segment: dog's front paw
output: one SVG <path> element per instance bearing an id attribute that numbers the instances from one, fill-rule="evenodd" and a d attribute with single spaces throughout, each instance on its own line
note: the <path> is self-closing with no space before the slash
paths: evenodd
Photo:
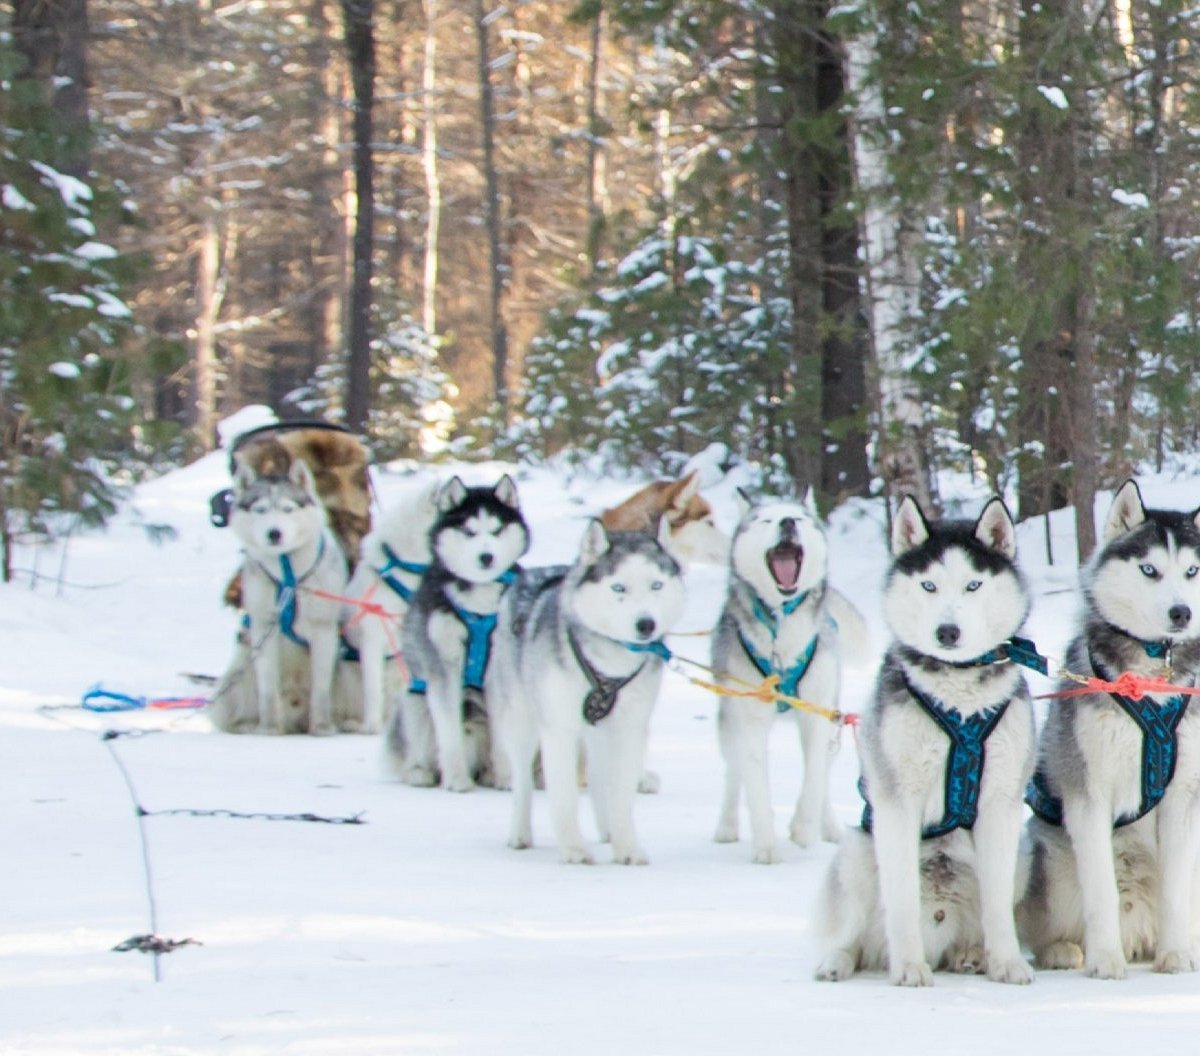
<path id="1" fill-rule="evenodd" d="M 1034 981 L 1034 973 L 1032 968 L 1024 958 L 1018 956 L 1005 959 L 999 958 L 988 958 L 987 973 L 989 979 L 996 982 L 1020 985 L 1028 985 Z"/>
<path id="2" fill-rule="evenodd" d="M 1120 980 L 1126 978 L 1126 962 L 1121 949 L 1108 950 L 1088 951 L 1085 958 L 1084 966 L 1085 974 L 1091 978 Z"/>
<path id="3" fill-rule="evenodd" d="M 614 863 L 622 865 L 644 866 L 649 864 L 649 859 L 645 851 L 634 844 L 632 847 L 614 848 Z"/>
<path id="4" fill-rule="evenodd" d="M 533 844 L 532 835 L 525 833 L 520 833 L 510 837 L 508 841 L 508 847 L 514 850 L 524 850 L 532 848 Z"/>
<path id="5" fill-rule="evenodd" d="M 310 735 L 324 737 L 337 735 L 338 730 L 332 722 L 327 721 L 309 724 L 308 731 Z"/>
<path id="6" fill-rule="evenodd" d="M 476 785 L 469 775 L 465 774 L 456 776 L 445 775 L 442 782 L 442 787 L 448 791 L 456 793 L 467 793 L 475 791 Z"/>
<path id="7" fill-rule="evenodd" d="M 982 946 L 972 946 L 952 950 L 947 959 L 947 965 L 950 971 L 959 974 L 976 974 L 982 971 L 985 959 Z"/>
<path id="8" fill-rule="evenodd" d="M 718 826 L 713 837 L 714 841 L 718 843 L 733 843 L 738 842 L 739 838 L 738 826 L 736 822 L 730 823 L 722 821 Z"/>
<path id="9" fill-rule="evenodd" d="M 658 794 L 661 787 L 661 780 L 658 774 L 655 772 L 647 770 L 641 776 L 638 783 L 638 792 L 642 794 Z"/>
<path id="10" fill-rule="evenodd" d="M 438 781 L 436 772 L 425 766 L 415 765 L 405 769 L 401 775 L 401 779 L 404 783 L 414 787 L 433 787 L 437 785 Z"/>
<path id="11" fill-rule="evenodd" d="M 592 855 L 589 851 L 582 847 L 575 846 L 563 848 L 560 853 L 560 858 L 563 864 L 575 864 L 590 865 L 594 864 L 594 859 Z"/>
<path id="12" fill-rule="evenodd" d="M 915 961 L 902 964 L 899 969 L 891 972 L 890 977 L 893 985 L 908 987 L 922 987 L 934 985 L 933 974 L 928 963 Z"/>
<path id="13" fill-rule="evenodd" d="M 830 981 L 834 982 L 843 981 L 851 977 L 855 971 L 855 961 L 848 951 L 837 949 L 826 954 L 816 969 L 815 978 L 819 981 Z"/>
<path id="14" fill-rule="evenodd" d="M 254 730 L 255 734 L 266 736 L 278 736 L 282 735 L 282 730 L 277 724 L 266 722 L 260 722 Z"/>
<path id="15" fill-rule="evenodd" d="M 1039 969 L 1052 970 L 1073 970 L 1082 968 L 1084 961 L 1082 948 L 1078 944 L 1064 940 L 1055 942 L 1036 952 L 1035 961 Z"/>
<path id="16" fill-rule="evenodd" d="M 1156 972 L 1167 974 L 1175 974 L 1195 972 L 1199 967 L 1196 956 L 1190 950 L 1169 950 L 1158 953 L 1153 967 Z"/>
<path id="17" fill-rule="evenodd" d="M 821 826 L 816 822 L 806 819 L 802 819 L 793 822 L 789 830 L 789 836 L 792 842 L 803 848 L 811 847 L 821 840 Z"/>
<path id="18" fill-rule="evenodd" d="M 752 860 L 754 864 L 768 865 L 777 864 L 783 860 L 775 845 L 771 844 L 755 848 Z"/>

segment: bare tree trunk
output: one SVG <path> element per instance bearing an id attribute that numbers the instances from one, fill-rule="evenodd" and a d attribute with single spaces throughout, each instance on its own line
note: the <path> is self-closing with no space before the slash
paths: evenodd
<path id="1" fill-rule="evenodd" d="M 437 334 L 437 295 L 440 227 L 442 206 L 440 177 L 438 164 L 437 97 L 437 37 L 436 32 L 437 0 L 426 0 L 426 25 L 423 78 L 423 139 L 422 156 L 426 190 L 427 208 L 423 270 L 422 324 L 426 333 L 432 337 Z"/>
<path id="2" fill-rule="evenodd" d="M 891 497 L 915 496 L 925 510 L 931 507 L 929 471 L 922 441 L 924 411 L 910 365 L 904 361 L 904 339 L 919 309 L 915 254 L 888 175 L 885 107 L 881 88 L 871 69 L 878 55 L 879 25 L 868 20 L 861 34 L 846 42 L 846 68 L 849 87 L 855 99 L 853 151 L 856 178 L 865 203 L 862 215 L 862 241 L 866 266 L 867 309 L 874 355 L 874 370 L 879 402 L 879 469 Z"/>
<path id="3" fill-rule="evenodd" d="M 587 85 L 587 122 L 586 185 L 588 225 L 586 250 L 589 276 L 594 272 L 599 259 L 606 214 L 600 203 L 599 188 L 600 156 L 603 130 L 600 109 L 599 77 L 601 68 L 603 37 L 603 8 L 598 2 L 590 33 L 590 56 Z"/>
<path id="4" fill-rule="evenodd" d="M 476 27 L 478 50 L 478 74 L 480 97 L 485 193 L 484 209 L 489 251 L 490 302 L 489 307 L 489 328 L 492 350 L 494 396 L 501 418 L 507 421 L 508 409 L 508 335 L 503 313 L 503 300 L 508 269 L 504 258 L 501 234 L 501 203 L 495 155 L 495 120 L 489 37 L 489 28 L 492 17 L 485 9 L 484 0 L 475 0 Z"/>
<path id="5" fill-rule="evenodd" d="M 365 432 L 370 408 L 371 324 L 375 205 L 372 145 L 375 69 L 374 0 L 342 0 L 346 44 L 354 95 L 353 146 L 356 204 L 353 243 L 353 269 L 350 294 L 350 309 L 345 417 L 347 426 L 358 432 Z"/>
<path id="6" fill-rule="evenodd" d="M 195 435 L 204 451 L 213 450 L 217 442 L 217 382 L 218 362 L 216 326 L 221 306 L 221 297 L 219 288 L 221 265 L 221 245 L 217 191 L 208 185 L 205 196 L 205 209 L 196 246 L 195 318 L 192 362 L 192 398 Z M 211 184 L 211 176 L 204 181 Z"/>

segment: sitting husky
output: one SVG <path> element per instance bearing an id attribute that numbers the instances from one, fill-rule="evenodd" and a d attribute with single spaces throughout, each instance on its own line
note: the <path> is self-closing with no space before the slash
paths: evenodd
<path id="1" fill-rule="evenodd" d="M 315 735 L 335 733 L 334 680 L 340 646 L 338 624 L 341 603 L 312 592 L 342 595 L 348 582 L 345 558 L 329 529 L 325 509 L 317 497 L 313 477 L 305 461 L 293 459 L 286 477 L 258 474 L 248 464 L 241 464 L 236 473 L 230 524 L 246 551 L 241 573 L 242 603 L 246 614 L 245 645 L 240 648 L 236 669 L 228 673 L 216 693 L 208 715 L 217 727 L 237 732 L 250 728 L 271 735 L 305 729 Z M 337 719 L 351 721 L 339 704 Z M 248 681 L 246 667 L 253 668 L 254 683 Z"/>
<path id="2" fill-rule="evenodd" d="M 515 573 L 514 565 L 529 547 L 529 533 L 519 508 L 516 484 L 505 475 L 495 487 L 468 487 L 456 476 L 440 487 L 436 496 L 437 517 L 430 532 L 431 563 L 411 600 L 403 625 L 402 652 L 414 679 L 386 727 L 386 747 L 396 770 L 407 784 L 422 785 L 440 784 L 450 791 L 464 792 L 475 788 L 475 778 L 490 782 L 491 751 L 482 696 L 498 606 Z"/>
<path id="3" fill-rule="evenodd" d="M 717 527 L 712 507 L 700 494 L 700 474 L 694 470 L 675 480 L 659 480 L 648 484 L 620 504 L 601 513 L 600 519 L 607 531 L 639 531 L 654 534 L 665 524 L 664 542 L 669 552 L 680 562 L 724 563 L 729 551 L 729 538 Z"/>
<path id="4" fill-rule="evenodd" d="M 825 535 L 809 503 L 773 502 L 755 505 L 741 492 L 743 515 L 734 536 L 729 591 L 713 640 L 712 660 L 715 670 L 732 676 L 735 685 L 754 686 L 768 675 L 778 675 L 780 692 L 836 711 L 840 679 L 839 628 L 866 640 L 862 619 L 850 603 L 826 586 L 827 550 Z M 719 709 L 719 738 L 726 769 L 725 794 L 715 839 L 719 842 L 737 841 L 739 800 L 744 785 L 749 809 L 755 863 L 769 864 L 779 860 L 775 842 L 767 762 L 769 733 L 779 714 L 795 716 L 804 754 L 804 782 L 789 829 L 792 840 L 805 847 L 823 837 L 835 842 L 841 834 L 828 800 L 828 771 L 837 744 L 838 727 L 821 715 L 795 709 L 784 703 L 774 706 L 752 698 L 722 697 Z"/>
<path id="5" fill-rule="evenodd" d="M 388 704 L 408 688 L 400 683 L 406 671 L 398 655 L 404 616 L 430 561 L 429 536 L 437 515 L 436 496 L 438 484 L 432 481 L 392 509 L 362 541 L 360 559 L 346 592 L 348 597 L 367 604 L 378 605 L 386 616 L 350 605 L 343 610 L 343 637 L 358 654 L 365 732 L 377 733 L 391 709 Z"/>
<path id="6" fill-rule="evenodd" d="M 1018 908 L 1019 927 L 1041 968 L 1083 967 L 1090 977 L 1123 978 L 1128 960 L 1154 957 L 1155 971 L 1172 973 L 1197 970 L 1193 910 L 1196 860 L 1200 837 L 1196 822 L 1200 793 L 1200 713 L 1189 707 L 1189 695 L 1149 694 L 1139 699 L 1101 691 L 1052 701 L 1039 743 L 1039 766 L 1028 797 L 1036 815 L 1027 829 L 1031 863 L 1028 887 Z M 1137 485 L 1131 480 L 1118 491 L 1107 520 L 1101 546 L 1084 577 L 1084 626 L 1068 651 L 1067 670 L 1111 682 L 1124 672 L 1165 678 L 1181 686 L 1195 685 L 1200 661 L 1200 511 L 1185 513 L 1145 509 Z"/>
<path id="7" fill-rule="evenodd" d="M 576 565 L 524 572 L 500 609 L 494 658 L 487 677 L 487 695 L 496 735 L 506 755 L 514 793 L 510 846 L 520 849 L 532 846 L 531 811 L 534 760 L 540 743 L 544 779 L 561 856 L 566 863 L 590 863 L 594 860 L 581 835 L 578 817 L 578 760 L 582 743 L 590 792 L 601 840 L 611 840 L 615 862 L 642 865 L 648 861 L 633 827 L 633 803 L 642 773 L 651 711 L 659 690 L 666 651 L 660 640 L 683 611 L 684 591 L 679 565 L 655 538 L 643 533 L 608 532 L 598 519 L 586 528 Z"/>
<path id="8" fill-rule="evenodd" d="M 1029 643 L 1012 638 L 1026 618 L 1031 603 L 1015 562 L 1015 528 L 1002 501 L 993 498 L 976 522 L 927 523 L 915 501 L 906 497 L 896 514 L 892 536 L 893 563 L 885 587 L 884 614 L 896 639 L 884 658 L 874 698 L 861 719 L 858 739 L 867 806 L 861 831 L 847 832 L 827 876 L 819 917 L 828 928 L 828 944 L 816 978 L 841 981 L 860 969 L 888 968 L 892 982 L 905 986 L 932 985 L 931 966 L 985 972 L 996 982 L 1029 983 L 1034 976 L 1018 947 L 1013 911 L 1023 791 L 1033 769 L 1034 727 L 1030 697 L 1021 673 L 1009 660 L 1038 663 Z"/>

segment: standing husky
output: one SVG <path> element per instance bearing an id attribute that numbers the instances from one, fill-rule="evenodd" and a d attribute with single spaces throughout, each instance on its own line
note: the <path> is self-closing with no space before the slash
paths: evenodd
<path id="1" fill-rule="evenodd" d="M 1083 967 L 1089 976 L 1122 979 L 1128 960 L 1153 957 L 1156 972 L 1194 971 L 1200 966 L 1193 942 L 1193 893 L 1200 828 L 1196 825 L 1200 793 L 1200 713 L 1190 707 L 1188 694 L 1151 693 L 1136 699 L 1115 693 L 1088 693 L 1052 702 L 1039 744 L 1039 768 L 1029 794 L 1036 815 L 1027 828 L 1032 859 L 1028 888 L 1018 909 L 1020 927 L 1040 966 L 1050 968 Z M 1117 492 L 1105 527 L 1102 546 L 1084 576 L 1084 626 L 1068 651 L 1067 670 L 1111 682 L 1124 672 L 1161 677 L 1186 688 L 1195 685 L 1200 665 L 1200 514 L 1145 509 L 1136 483 L 1129 481 Z"/>
<path id="2" fill-rule="evenodd" d="M 745 506 L 733 542 L 729 592 L 713 640 L 712 666 L 743 685 L 756 684 L 769 675 L 778 675 L 780 691 L 834 711 L 837 707 L 840 679 L 838 625 L 866 640 L 861 618 L 845 599 L 835 595 L 826 584 L 827 547 L 824 533 L 809 503 L 775 502 L 754 506 L 741 494 Z M 719 708 L 719 738 L 726 769 L 724 798 L 715 839 L 719 842 L 737 841 L 739 800 L 744 785 L 749 809 L 755 863 L 769 864 L 779 860 L 775 842 L 767 763 L 769 733 L 779 713 L 795 715 L 804 755 L 803 785 L 790 826 L 790 837 L 801 846 L 809 846 L 822 837 L 836 842 L 840 833 L 828 800 L 828 771 L 837 744 L 838 727 L 823 716 L 794 709 L 782 702 L 777 708 L 756 699 L 722 697 Z M 831 604 L 837 608 L 836 620 L 830 613 Z"/>
<path id="3" fill-rule="evenodd" d="M 633 804 L 642 772 L 650 714 L 660 686 L 666 651 L 660 640 L 683 611 L 684 591 L 679 565 L 653 537 L 642 533 L 607 532 L 597 519 L 586 528 L 578 561 L 569 568 L 538 569 L 523 574 L 501 608 L 495 655 L 487 680 L 489 708 L 511 768 L 514 794 L 510 846 L 520 849 L 532 846 L 531 811 L 534 760 L 540 743 L 547 795 L 563 862 L 591 863 L 578 822 L 578 764 L 581 742 L 585 751 L 588 783 L 601 840 L 611 839 L 615 861 L 621 864 L 645 864 L 647 860 L 633 826 Z"/>
<path id="4" fill-rule="evenodd" d="M 335 670 L 340 646 L 338 628 L 341 601 L 322 598 L 313 591 L 341 595 L 347 583 L 347 565 L 338 544 L 328 527 L 326 512 L 317 497 L 313 477 L 305 461 L 294 459 L 286 477 L 259 474 L 243 463 L 236 473 L 230 524 L 246 551 L 242 572 L 242 600 L 248 622 L 247 639 L 257 690 L 237 691 L 245 672 L 227 676 L 210 716 L 216 725 L 228 729 L 243 728 L 256 717 L 245 712 L 256 711 L 258 733 L 284 733 L 305 724 L 309 733 L 323 735 L 335 733 L 333 697 Z M 309 684 L 307 707 L 286 687 L 305 683 Z M 238 704 L 253 702 L 251 709 Z"/>
<path id="5" fill-rule="evenodd" d="M 366 612 L 353 605 L 343 609 L 344 638 L 359 653 L 364 732 L 378 732 L 384 719 L 391 709 L 386 704 L 405 689 L 396 683 L 404 668 L 399 662 L 387 663 L 398 654 L 404 617 L 422 577 L 430 563 L 430 533 L 438 512 L 436 502 L 438 484 L 432 481 L 390 511 L 362 541 L 360 559 L 347 590 L 347 596 L 361 602 L 380 606 L 381 612 Z"/>
<path id="6" fill-rule="evenodd" d="M 725 562 L 729 551 L 729 538 L 717 527 L 712 507 L 700 494 L 700 474 L 694 470 L 675 480 L 658 480 L 647 485 L 620 504 L 601 513 L 600 519 L 607 531 L 639 531 L 654 534 L 665 524 L 665 547 L 680 563 L 695 562 L 716 564 Z"/>
<path id="7" fill-rule="evenodd" d="M 475 776 L 488 777 L 491 755 L 482 700 L 496 614 L 505 590 L 514 577 L 514 565 L 529 547 L 529 533 L 519 509 L 516 484 L 505 475 L 495 487 L 468 487 L 454 476 L 436 492 L 437 517 L 430 534 L 431 564 L 413 597 L 404 620 L 402 650 L 414 680 L 388 724 L 386 746 L 402 780 L 413 785 L 434 785 L 440 780 L 444 788 L 461 793 L 473 789 Z"/>
<path id="8" fill-rule="evenodd" d="M 927 523 L 915 501 L 906 497 L 896 514 L 892 542 L 894 559 L 885 588 L 884 613 L 895 640 L 884 658 L 875 695 L 860 722 L 859 743 L 866 806 L 862 830 L 847 832 L 826 879 L 820 914 L 828 929 L 828 948 L 816 972 L 818 979 L 842 980 L 859 968 L 888 968 L 893 982 L 905 986 L 932 985 L 931 965 L 961 971 L 984 970 L 995 981 L 1027 984 L 1034 977 L 1018 946 L 1013 911 L 1023 791 L 1033 769 L 1034 727 L 1029 690 L 1011 659 L 1032 660 L 1029 643 L 1013 638 L 1030 610 L 1029 595 L 1014 563 L 1016 530 L 1002 501 L 993 498 L 976 522 Z"/>

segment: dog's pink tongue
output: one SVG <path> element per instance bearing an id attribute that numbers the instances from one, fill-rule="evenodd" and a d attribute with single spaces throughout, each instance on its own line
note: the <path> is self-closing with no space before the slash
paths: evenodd
<path id="1" fill-rule="evenodd" d="M 793 545 L 781 544 L 768 552 L 768 562 L 771 573 L 780 589 L 786 591 L 794 590 L 798 582 L 802 564 L 802 552 L 799 547 Z"/>

